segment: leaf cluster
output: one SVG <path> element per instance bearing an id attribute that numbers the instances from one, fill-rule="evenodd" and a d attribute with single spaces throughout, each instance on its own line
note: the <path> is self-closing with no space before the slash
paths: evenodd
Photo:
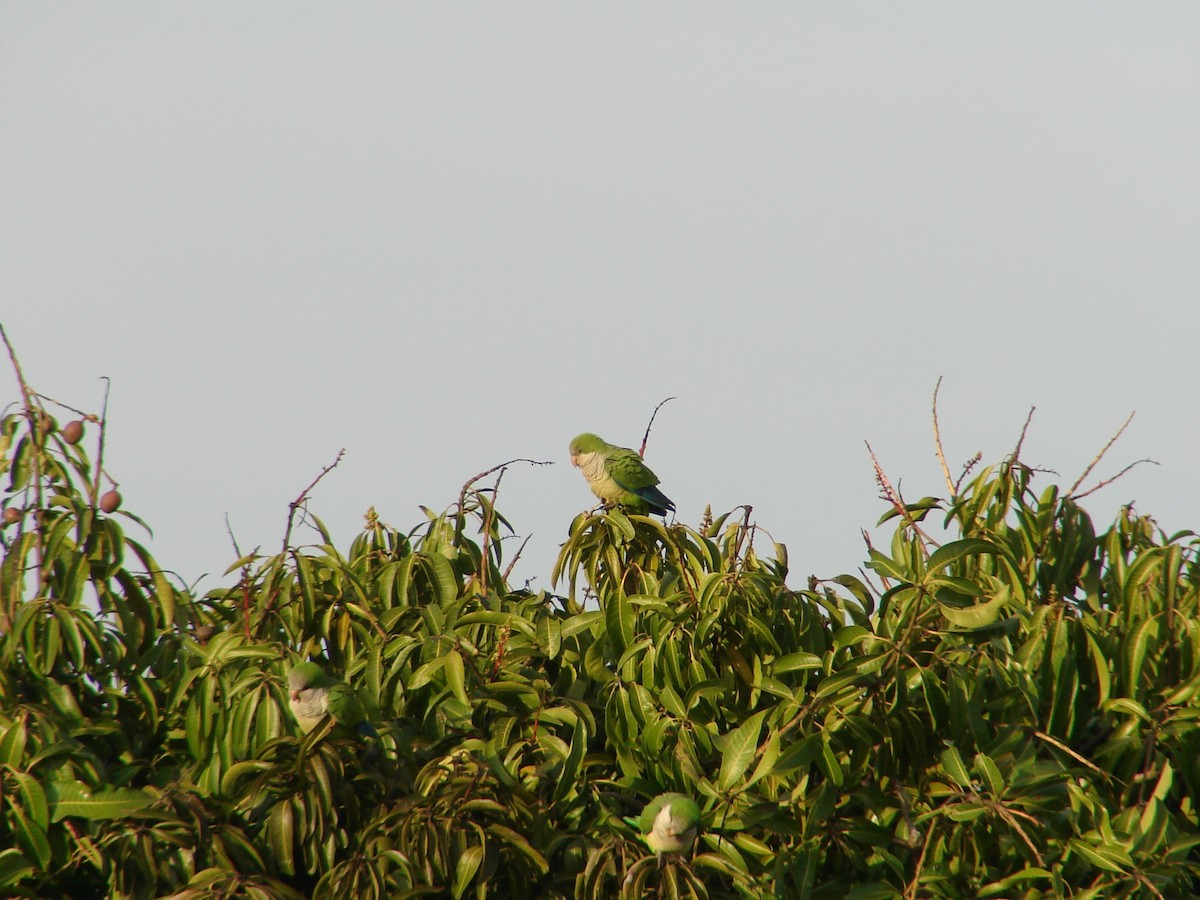
<path id="1" fill-rule="evenodd" d="M 343 553 L 313 516 L 316 541 L 235 561 L 228 585 L 201 595 L 178 583 L 123 526 L 137 517 L 98 510 L 87 443 L 66 444 L 26 411 L 0 421 L 0 507 L 21 512 L 0 534 L 0 890 L 15 896 L 90 895 L 126 898 L 289 897 L 1174 897 L 1193 893 L 1198 873 L 1200 769 L 1200 543 L 1189 533 L 1168 537 L 1128 508 L 1101 534 L 1078 504 L 1053 486 L 1034 491 L 1034 473 L 1015 458 L 983 471 L 948 500 L 926 499 L 897 516 L 890 547 L 871 550 L 866 572 L 790 586 L 787 548 L 766 539 L 746 508 L 691 527 L 611 510 L 573 520 L 551 577 L 561 594 L 510 585 L 503 552 L 510 529 L 489 488 L 465 488 L 457 503 L 403 533 L 368 515 L 366 527 Z M 303 735 L 288 713 L 286 670 L 308 658 L 355 687 L 381 737 L 366 741 L 325 724 Z M 682 791 L 700 802 L 704 823 L 693 853 L 656 860 L 640 841 L 635 822 L 643 804 L 662 791 Z M 918 523 L 938 513 L 952 538 L 937 546 Z"/>

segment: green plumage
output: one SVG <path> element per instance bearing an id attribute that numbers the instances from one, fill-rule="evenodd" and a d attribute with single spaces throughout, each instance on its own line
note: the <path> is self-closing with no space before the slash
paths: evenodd
<path id="1" fill-rule="evenodd" d="M 639 820 L 639 828 L 649 848 L 658 855 L 665 853 L 686 853 L 695 840 L 702 813 L 697 803 L 688 796 L 678 793 L 665 793 L 659 795 L 646 805 Z"/>
<path id="2" fill-rule="evenodd" d="M 659 479 L 634 450 L 609 444 L 594 434 L 584 433 L 572 440 L 569 448 L 572 465 L 580 468 L 594 494 L 607 506 L 619 505 L 637 513 L 652 512 L 664 516 L 675 507 L 673 502 L 658 489 Z"/>
<path id="3" fill-rule="evenodd" d="M 301 729 L 306 732 L 311 731 L 327 714 L 339 725 L 366 735 L 377 736 L 375 729 L 367 722 L 362 705 L 353 689 L 348 685 L 329 676 L 316 663 L 304 662 L 296 665 L 289 674 L 290 707 Z"/>

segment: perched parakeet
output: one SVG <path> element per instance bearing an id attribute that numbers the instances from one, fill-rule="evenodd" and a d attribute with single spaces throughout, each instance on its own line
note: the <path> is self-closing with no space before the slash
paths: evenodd
<path id="1" fill-rule="evenodd" d="M 660 857 L 665 853 L 684 853 L 688 851 L 696 837 L 701 815 L 699 805 L 688 796 L 677 793 L 662 793 L 646 805 L 639 820 L 639 828 L 649 848 Z"/>
<path id="2" fill-rule="evenodd" d="M 660 482 L 636 451 L 609 444 L 594 434 L 584 433 L 573 439 L 569 448 L 572 465 L 580 468 L 594 494 L 607 506 L 620 505 L 638 513 L 652 512 L 664 516 L 676 506 L 655 486 Z"/>
<path id="3" fill-rule="evenodd" d="M 337 724 L 371 737 L 378 737 L 376 730 L 366 721 L 363 709 L 354 691 L 350 686 L 327 675 L 316 663 L 302 662 L 293 667 L 289 674 L 290 707 L 302 730 L 307 732 L 317 725 L 326 714 L 330 715 Z"/>

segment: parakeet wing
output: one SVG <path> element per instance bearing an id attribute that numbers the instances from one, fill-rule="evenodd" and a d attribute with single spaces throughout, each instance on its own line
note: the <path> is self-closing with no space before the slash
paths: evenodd
<path id="1" fill-rule="evenodd" d="M 328 696 L 328 711 L 339 724 L 356 730 L 362 734 L 378 738 L 378 733 L 370 723 L 366 721 L 365 714 L 361 703 L 355 691 L 349 685 L 339 682 L 330 688 Z"/>
<path id="2" fill-rule="evenodd" d="M 329 690 L 327 705 L 328 711 L 339 723 L 351 727 L 357 725 L 364 717 L 361 705 L 351 688 L 343 683 L 333 685 Z"/>
<path id="3" fill-rule="evenodd" d="M 630 449 L 616 447 L 612 449 L 605 462 L 605 467 L 610 477 L 624 489 L 635 493 L 658 484 L 659 480 L 636 452 Z"/>

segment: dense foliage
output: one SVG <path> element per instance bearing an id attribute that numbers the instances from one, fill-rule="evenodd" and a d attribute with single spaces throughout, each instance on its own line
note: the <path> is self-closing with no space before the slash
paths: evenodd
<path id="1" fill-rule="evenodd" d="M 866 572 L 789 587 L 787 550 L 765 540 L 745 509 L 691 527 L 613 511 L 574 519 L 552 576 L 562 595 L 509 584 L 494 491 L 469 487 L 450 509 L 404 534 L 368 515 L 366 528 L 343 553 L 314 518 L 317 544 L 287 544 L 276 556 L 251 555 L 230 566 L 231 586 L 192 597 L 126 532 L 138 519 L 100 506 L 102 468 L 87 455 L 99 432 L 68 442 L 34 398 L 0 423 L 0 503 L 5 511 L 0 572 L 0 892 L 25 897 L 728 897 L 1177 897 L 1193 894 L 1200 869 L 1200 620 L 1200 545 L 1190 532 L 1170 538 L 1128 509 L 1102 534 L 1075 500 L 1053 485 L 1035 491 L 1034 473 L 1013 456 L 938 499 L 889 510 L 896 527 L 889 548 L 871 550 Z M 307 657 L 357 687 L 381 736 L 377 742 L 341 736 L 326 726 L 302 736 L 289 714 L 284 673 Z M 704 809 L 703 831 L 691 854 L 654 860 L 633 825 L 644 802 L 666 789 L 693 795 Z M 921 523 L 943 515 L 949 537 L 935 543 Z"/>

